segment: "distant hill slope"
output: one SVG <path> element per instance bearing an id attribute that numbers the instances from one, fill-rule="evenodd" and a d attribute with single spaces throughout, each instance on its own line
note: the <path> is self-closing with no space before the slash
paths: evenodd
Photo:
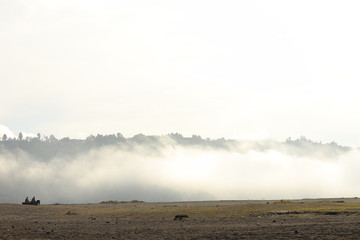
<path id="1" fill-rule="evenodd" d="M 261 152 L 274 150 L 297 156 L 324 156 L 332 158 L 351 149 L 350 147 L 342 146 L 334 142 L 328 143 L 314 142 L 304 137 L 293 140 L 289 138 L 285 141 L 281 142 L 270 140 L 261 140 L 257 141 L 220 139 L 205 139 L 200 136 L 194 135 L 191 137 L 185 137 L 177 133 L 173 133 L 161 136 L 146 136 L 142 134 L 138 134 L 130 138 L 125 138 L 122 134 L 118 134 L 89 136 L 85 139 L 73 139 L 67 138 L 58 139 L 53 136 L 40 138 L 41 137 L 21 139 L 3 139 L 0 143 L 0 153 L 13 153 L 24 152 L 30 155 L 34 159 L 42 161 L 48 161 L 55 157 L 69 156 L 73 156 L 96 149 L 106 147 L 112 147 L 130 151 L 137 146 L 145 146 L 154 151 L 160 149 L 167 147 L 190 147 L 215 149 L 238 152 L 257 151 Z"/>

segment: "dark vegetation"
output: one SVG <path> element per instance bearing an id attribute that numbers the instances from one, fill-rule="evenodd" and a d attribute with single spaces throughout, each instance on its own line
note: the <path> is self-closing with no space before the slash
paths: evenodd
<path id="1" fill-rule="evenodd" d="M 293 140 L 289 138 L 284 142 L 278 142 L 270 140 L 259 141 L 231 140 L 222 138 L 216 139 L 203 138 L 197 135 L 190 137 L 185 137 L 180 134 L 175 133 L 159 136 L 146 136 L 142 134 L 138 134 L 130 138 L 126 138 L 120 133 L 108 135 L 102 135 L 90 136 L 85 139 L 71 139 L 67 137 L 59 139 L 52 135 L 48 137 L 37 133 L 37 137 L 23 137 L 21 132 L 17 138 L 9 138 L 4 134 L 0 142 L 0 153 L 13 152 L 23 152 L 40 161 L 47 161 L 56 157 L 74 156 L 100 148 L 105 147 L 113 147 L 122 149 L 127 151 L 131 151 L 138 146 L 145 146 L 155 150 L 170 146 L 197 147 L 203 148 L 244 152 L 251 150 L 260 151 L 276 150 L 289 154 L 293 154 L 299 156 L 312 154 L 319 156 L 333 157 L 350 150 L 352 148 L 341 146 L 334 142 L 328 143 L 315 142 L 303 137 Z"/>

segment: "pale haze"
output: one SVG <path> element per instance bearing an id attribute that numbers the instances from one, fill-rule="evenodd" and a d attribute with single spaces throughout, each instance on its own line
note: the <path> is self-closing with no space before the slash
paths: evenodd
<path id="1" fill-rule="evenodd" d="M 356 161 L 360 144 L 360 67 L 360 14 L 360 2 L 339 0 L 299 1 L 204 1 L 162 1 L 68 0 L 56 1 L 34 0 L 0 0 L 0 136 L 17 137 L 20 132 L 26 137 L 54 135 L 58 138 L 86 139 L 89 135 L 122 133 L 126 138 L 139 134 L 162 136 L 171 133 L 179 133 L 189 138 L 193 134 L 212 139 L 231 139 L 281 142 L 290 137 L 294 139 L 303 136 L 313 141 L 326 143 L 335 142 L 353 149 L 334 157 L 303 156 L 299 159 L 276 147 L 269 147 L 267 151 L 254 150 L 250 147 L 244 151 L 227 151 L 167 145 L 155 156 L 148 156 L 141 149 L 131 152 L 111 147 L 82 154 L 73 159 L 53 158 L 42 163 L 25 153 L 9 152 L 0 156 L 2 180 L 0 187 L 7 190 L 0 201 L 14 201 L 34 185 L 25 185 L 23 191 L 11 192 L 10 183 L 20 186 L 30 171 L 41 183 L 33 192 L 43 191 L 45 202 L 57 201 L 78 202 L 103 200 L 98 193 L 99 188 L 106 193 L 115 191 L 113 187 L 127 179 L 119 193 L 105 196 L 117 198 L 143 198 L 147 200 L 162 200 L 154 197 L 157 192 L 164 194 L 164 200 L 189 200 L 249 198 L 324 197 L 356 196 L 358 188 L 354 185 L 359 179 L 353 171 L 359 165 Z M 55 186 L 59 188 L 64 187 L 55 198 L 44 194 Z M 189 174 L 184 181 L 182 175 L 175 176 L 178 168 Z M 130 174 L 120 179 L 115 177 L 121 173 L 144 173 L 140 176 Z M 83 182 L 91 176 L 97 176 L 100 182 Z M 32 161 L 36 163 L 31 171 L 22 167 Z M 300 182 L 303 171 L 310 175 L 306 181 Z M 55 182 L 41 182 L 56 174 Z M 242 186 L 246 180 L 255 184 L 247 187 Z M 73 181 L 78 188 L 65 188 Z M 136 186 L 136 192 L 128 191 L 129 186 Z M 67 196 L 73 193 L 75 198 L 63 197 L 62 193 Z M 150 189 L 145 192 L 143 182 Z M 93 162 L 87 166 L 85 159 Z"/>
<path id="2" fill-rule="evenodd" d="M 0 121 L 16 133 L 20 131 L 65 137 L 83 138 L 91 134 L 120 132 L 129 137 L 140 132 L 146 134 L 164 134 L 176 131 L 188 136 L 196 134 L 213 138 L 270 139 L 283 140 L 288 137 L 298 137 L 304 135 L 312 139 L 327 141 L 336 141 L 346 145 L 360 146 L 359 112 L 360 96 L 358 92 L 360 43 L 360 33 L 357 29 L 360 18 L 358 1 L 125 1 L 20 1 L 0 0 L 0 79 L 1 83 L 0 106 Z"/>
<path id="3" fill-rule="evenodd" d="M 110 200 L 128 201 L 132 199 L 157 202 L 168 201 L 219 200 L 254 199 L 287 199 L 341 197 L 353 197 L 358 195 L 360 177 L 358 173 L 360 151 L 356 149 L 341 146 L 334 143 L 329 144 L 317 143 L 304 138 L 284 142 L 268 141 L 237 141 L 220 139 L 216 140 L 201 139 L 197 136 L 186 138 L 176 135 L 166 135 L 161 137 L 138 135 L 132 138 L 120 138 L 99 136 L 85 141 L 67 140 L 41 142 L 35 139 L 28 141 L 0 141 L 0 202 L 20 202 L 27 196 L 35 196 L 45 203 L 83 203 Z"/>

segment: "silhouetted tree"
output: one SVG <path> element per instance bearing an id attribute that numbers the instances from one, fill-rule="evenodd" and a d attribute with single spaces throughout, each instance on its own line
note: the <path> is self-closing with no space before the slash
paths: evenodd
<path id="1" fill-rule="evenodd" d="M 134 135 L 132 138 L 133 141 L 139 144 L 141 144 L 146 143 L 147 139 L 147 137 L 143 134 L 139 133 L 141 134 Z"/>
<path id="2" fill-rule="evenodd" d="M 124 139 L 123 135 L 121 133 L 117 133 L 116 135 L 117 139 Z"/>
<path id="3" fill-rule="evenodd" d="M 69 142 L 72 140 L 68 137 L 65 137 L 61 139 L 60 142 Z"/>
<path id="4" fill-rule="evenodd" d="M 51 143 L 53 143 L 58 141 L 58 140 L 54 135 L 50 135 L 49 139 L 47 140 Z"/>
<path id="5" fill-rule="evenodd" d="M 87 142 L 91 142 L 95 140 L 95 137 L 92 135 L 91 135 L 87 137 L 85 141 Z"/>
<path id="6" fill-rule="evenodd" d="M 23 139 L 23 135 L 21 131 L 18 136 L 18 138 L 21 142 Z"/>
<path id="7" fill-rule="evenodd" d="M 3 141 L 6 141 L 7 139 L 7 135 L 5 133 L 2 138 Z"/>

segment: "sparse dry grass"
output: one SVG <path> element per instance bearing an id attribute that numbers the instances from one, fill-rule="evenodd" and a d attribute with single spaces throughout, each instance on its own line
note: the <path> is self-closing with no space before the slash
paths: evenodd
<path id="1" fill-rule="evenodd" d="M 109 200 L 107 201 L 103 201 L 99 203 L 102 204 L 114 204 L 129 203 L 144 203 L 144 201 L 137 200 L 125 201 Z"/>
<path id="2" fill-rule="evenodd" d="M 0 204 L 0 239 L 130 239 L 151 239 L 178 238 L 181 231 L 180 239 L 239 239 L 239 235 L 248 237 L 243 239 L 310 239 L 309 237 L 318 236 L 320 240 L 324 236 L 344 237 L 346 234 L 346 239 L 358 239 L 351 236 L 360 235 L 358 228 L 360 220 L 360 201 L 356 199 L 329 199 L 327 200 L 314 200 L 247 201 L 182 202 L 170 203 L 149 203 L 138 201 L 107 201 L 100 204 L 64 204 L 54 205 L 24 206 L 16 204 Z M 189 219 L 177 221 L 172 221 L 176 215 L 188 215 Z M 294 235 L 295 230 L 301 235 Z"/>
<path id="3" fill-rule="evenodd" d="M 93 207 L 86 208 L 81 205 L 78 206 L 74 205 L 76 209 L 70 211 L 78 212 L 78 214 L 87 215 L 107 216 L 133 218 L 147 218 L 151 219 L 158 218 L 172 218 L 177 214 L 187 214 L 193 219 L 226 218 L 242 218 L 250 216 L 260 216 L 275 213 L 291 213 L 322 214 L 331 213 L 360 214 L 360 202 L 319 201 L 308 201 L 310 202 L 281 200 L 267 203 L 265 202 L 249 202 L 241 201 L 237 202 L 225 201 L 221 201 L 216 203 L 212 202 L 200 202 L 160 203 L 147 203 L 139 201 L 122 202 L 114 201 L 107 201 L 106 204 Z"/>

